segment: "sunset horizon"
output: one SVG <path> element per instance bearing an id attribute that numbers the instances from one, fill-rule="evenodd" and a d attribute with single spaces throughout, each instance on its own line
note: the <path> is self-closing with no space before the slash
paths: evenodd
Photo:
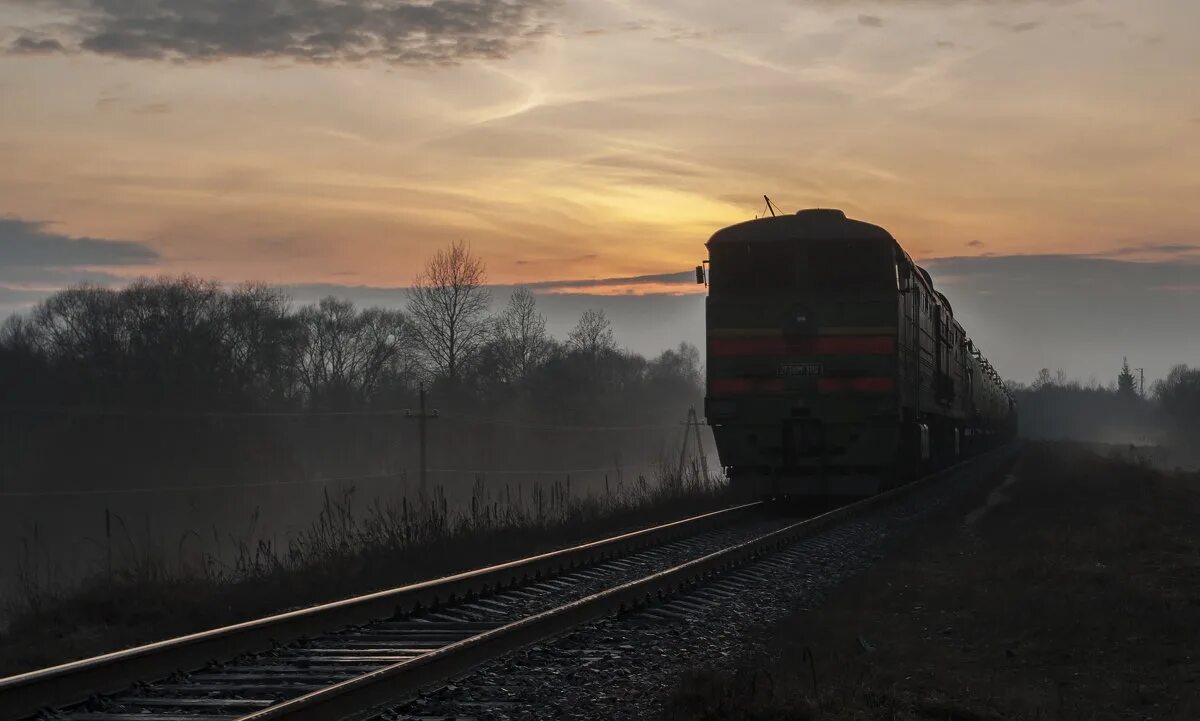
<path id="1" fill-rule="evenodd" d="M 119 285 L 142 276 L 191 274 L 231 285 L 249 281 L 316 288 L 354 298 L 364 289 L 403 289 L 437 249 L 462 240 L 487 263 L 489 284 L 598 297 L 701 293 L 689 276 L 713 231 L 769 213 L 764 194 L 783 212 L 826 206 L 887 229 L 914 258 L 934 270 L 967 263 L 994 276 L 1031 258 L 1068 259 L 1057 279 L 1096 294 L 1096 268 L 1130 268 L 1114 278 L 1163 278 L 1125 289 L 1139 309 L 1200 300 L 1200 176 L 1200 96 L 1188 80 L 1200 63 L 1184 29 L 1200 22 L 1200 6 L 1180 0 L 1031 0 L 1007 3 L 778 0 L 754 8 L 534 0 L 344 5 L 338 3 L 181 5 L 154 0 L 138 11 L 102 0 L 0 1 L 0 153 L 0 313 L 22 312 L 51 292 L 80 282 Z M 961 298 L 984 339 L 1007 345 L 981 295 L 978 314 Z M 960 275 L 938 278 L 961 295 Z M 1165 373 L 1167 350 L 1151 348 Z"/>

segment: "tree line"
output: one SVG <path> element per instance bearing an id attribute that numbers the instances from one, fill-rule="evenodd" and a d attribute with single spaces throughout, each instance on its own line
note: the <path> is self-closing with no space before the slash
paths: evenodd
<path id="1" fill-rule="evenodd" d="M 1114 380 L 1106 385 L 1094 380 L 1085 383 L 1069 378 L 1063 370 L 1052 372 L 1044 367 L 1030 384 L 1009 380 L 1007 384 L 1017 400 L 1023 434 L 1033 437 L 1069 437 L 1093 440 L 1147 440 L 1164 435 L 1169 442 L 1193 443 L 1200 439 L 1200 367 L 1193 368 L 1183 364 L 1174 366 L 1165 378 L 1155 381 L 1144 395 L 1126 359 Z"/>
<path id="2" fill-rule="evenodd" d="M 15 407 L 72 407 L 141 410 L 256 412 L 351 411 L 401 407 L 411 403 L 418 386 L 426 385 L 446 403 L 505 412 L 520 411 L 559 422 L 613 421 L 636 409 L 668 408 L 672 420 L 703 395 L 700 352 L 686 343 L 650 359 L 620 350 L 611 323 L 601 310 L 587 310 L 565 340 L 550 337 L 532 291 L 518 287 L 495 315 L 484 262 L 460 242 L 436 252 L 412 284 L 405 309 L 358 308 L 351 301 L 328 297 L 315 304 L 295 307 L 281 289 L 256 283 L 231 288 L 190 276 L 141 279 L 119 289 L 84 285 L 57 292 L 26 314 L 8 318 L 0 328 L 0 402 Z"/>

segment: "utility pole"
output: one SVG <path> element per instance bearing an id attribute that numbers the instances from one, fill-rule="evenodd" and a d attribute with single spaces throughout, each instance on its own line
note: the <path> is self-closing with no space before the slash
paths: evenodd
<path id="1" fill-rule="evenodd" d="M 410 410 L 406 409 L 403 415 L 407 418 L 414 418 L 418 421 L 419 443 L 419 495 L 424 498 L 427 488 L 427 420 L 438 418 L 439 412 L 435 409 L 427 412 L 426 391 L 422 383 L 419 392 L 419 411 L 415 414 Z"/>
<path id="2" fill-rule="evenodd" d="M 686 420 L 678 470 L 679 477 L 682 479 L 685 466 L 689 439 L 689 435 L 693 435 L 705 482 L 709 484 L 709 477 L 706 457 L 701 440 L 699 420 L 695 408 L 691 406 Z"/>
<path id="3" fill-rule="evenodd" d="M 1144 398 L 1145 397 L 1144 380 L 1144 368 L 1137 368 L 1139 375 L 1139 395 Z"/>

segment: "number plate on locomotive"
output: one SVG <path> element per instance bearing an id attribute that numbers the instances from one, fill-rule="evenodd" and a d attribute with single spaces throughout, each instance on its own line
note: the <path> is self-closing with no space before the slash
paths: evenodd
<path id="1" fill-rule="evenodd" d="M 799 377 L 820 376 L 822 373 L 822 365 L 819 363 L 799 363 L 795 364 L 782 364 L 780 367 L 780 375 L 787 377 Z"/>

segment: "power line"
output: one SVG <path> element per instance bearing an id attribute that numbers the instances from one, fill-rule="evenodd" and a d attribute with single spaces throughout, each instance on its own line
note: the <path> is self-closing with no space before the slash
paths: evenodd
<path id="1" fill-rule="evenodd" d="M 196 491 L 261 488 L 270 487 L 388 480 L 407 476 L 406 471 L 391 473 L 338 477 L 243 483 L 201 484 L 197 485 L 124 488 L 25 491 L 0 491 L 0 498 L 35 497 L 63 497 L 171 493 L 179 493 Z M 428 468 L 427 473 L 448 474 L 548 476 L 615 471 L 615 466 L 557 469 L 492 469 L 470 468 Z M 651 464 L 628 466 L 622 469 L 638 469 L 653 468 Z"/>
<path id="2" fill-rule="evenodd" d="M 0 492 L 0 497 L 32 497 L 85 496 L 182 492 L 210 490 L 255 488 L 375 480 L 381 480 L 400 477 L 402 473 L 383 474 L 340 477 L 241 483 L 206 484 L 182 486 L 170 486 L 123 488 L 32 491 L 10 491 Z"/>
<path id="3" fill-rule="evenodd" d="M 192 411 L 137 409 L 99 409 L 60 407 L 9 407 L 0 409 L 0 414 L 9 412 L 90 417 L 200 418 L 268 418 L 347 417 L 403 417 L 411 411 L 404 409 L 389 409 L 346 411 Z M 440 415 L 444 421 L 470 421 L 477 424 L 551 430 L 612 432 L 617 431 L 636 431 L 676 429 L 679 424 L 582 425 L 530 422 L 516 420 L 492 418 L 470 414 Z"/>
<path id="4" fill-rule="evenodd" d="M 498 425 L 539 429 L 585 431 L 626 431 L 676 429 L 680 426 L 679 422 L 668 424 L 634 425 L 612 425 L 594 426 L 528 422 L 511 420 L 495 419 L 467 414 L 457 414 L 446 418 L 453 420 L 470 420 L 482 425 Z"/>
<path id="5" fill-rule="evenodd" d="M 33 407 L 12 406 L 5 408 L 0 408 L 0 412 L 15 412 L 51 415 L 140 417 L 158 418 L 163 417 L 196 418 L 254 417 L 298 417 L 383 416 L 403 416 L 405 411 L 401 409 L 392 409 L 345 411 L 198 411 L 176 410 L 137 409 L 82 408 L 78 407 Z"/>

